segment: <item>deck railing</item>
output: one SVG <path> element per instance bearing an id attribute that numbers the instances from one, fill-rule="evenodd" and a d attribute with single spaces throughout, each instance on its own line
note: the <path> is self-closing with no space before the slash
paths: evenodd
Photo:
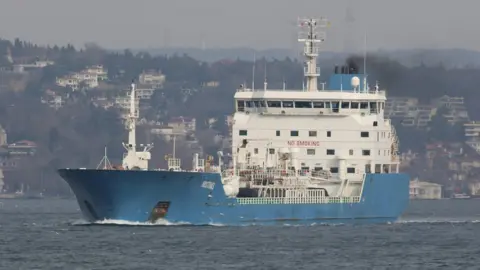
<path id="1" fill-rule="evenodd" d="M 246 205 L 263 204 L 345 204 L 360 203 L 360 196 L 353 196 L 351 197 L 308 197 L 286 198 L 275 198 L 261 197 L 239 198 L 236 199 L 238 204 Z"/>

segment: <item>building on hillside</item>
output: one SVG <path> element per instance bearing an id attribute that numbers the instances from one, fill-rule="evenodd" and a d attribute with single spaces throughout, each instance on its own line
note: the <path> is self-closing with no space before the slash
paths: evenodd
<path id="1" fill-rule="evenodd" d="M 462 106 L 465 104 L 464 99 L 463 97 L 451 97 L 447 95 L 444 95 L 444 96 L 432 100 L 432 104 L 436 107 L 456 108 L 458 108 L 458 106 Z"/>
<path id="2" fill-rule="evenodd" d="M 125 119 L 128 117 L 130 109 L 130 97 L 126 96 L 118 96 L 120 97 L 116 97 L 114 101 L 115 107 L 119 108 L 120 110 L 121 118 Z M 136 110 L 140 109 L 139 108 L 139 99 L 136 99 L 135 102 Z"/>
<path id="3" fill-rule="evenodd" d="M 409 127 L 426 128 L 435 114 L 436 112 L 436 107 L 431 105 L 420 105 L 418 99 L 410 97 L 392 97 L 386 101 L 385 110 L 385 116 L 392 119 L 396 119 L 401 120 L 402 126 Z"/>
<path id="4" fill-rule="evenodd" d="M 139 84 L 142 85 L 146 85 L 150 86 L 154 89 L 161 89 L 166 80 L 166 76 L 159 71 L 152 70 L 148 70 L 143 72 L 139 75 Z"/>
<path id="5" fill-rule="evenodd" d="M 450 109 L 449 112 L 443 115 L 447 121 L 449 123 L 452 125 L 456 124 L 460 124 L 471 121 L 470 120 L 470 119 L 466 108 L 464 107 L 465 108 Z"/>
<path id="6" fill-rule="evenodd" d="M 219 81 L 210 81 L 202 83 L 202 87 L 207 88 L 215 88 L 219 87 L 220 83 Z"/>
<path id="7" fill-rule="evenodd" d="M 3 193 L 4 191 L 4 180 L 3 182 L 4 177 L 3 170 L 0 169 L 0 193 Z"/>
<path id="8" fill-rule="evenodd" d="M 195 118 L 187 117 L 179 116 L 181 117 L 175 117 L 170 120 L 168 124 L 168 126 L 172 127 L 175 134 L 182 134 L 195 133 L 196 129 L 196 120 Z"/>
<path id="9" fill-rule="evenodd" d="M 99 83 L 98 81 L 98 77 L 95 75 L 90 74 L 82 72 L 77 72 L 79 73 L 73 73 L 63 77 L 59 78 L 56 79 L 56 84 L 61 87 L 66 87 L 70 88 L 74 91 L 79 90 L 83 88 L 92 89 L 98 87 Z"/>
<path id="10" fill-rule="evenodd" d="M 67 76 L 56 78 L 56 85 L 60 86 L 61 87 L 65 87 L 70 88 L 74 91 L 78 90 L 79 84 L 79 80 L 73 76 L 67 75 Z"/>
<path id="11" fill-rule="evenodd" d="M 10 156 L 18 156 L 33 155 L 36 153 L 37 147 L 36 143 L 27 140 L 24 140 L 9 144 L 7 148 Z"/>
<path id="12" fill-rule="evenodd" d="M 104 65 L 95 65 L 93 66 L 87 67 L 87 68 L 83 70 L 83 72 L 96 75 L 98 80 L 107 80 L 108 78 L 108 70 L 107 70 L 102 66 Z"/>
<path id="13" fill-rule="evenodd" d="M 480 182 L 472 182 L 474 183 L 469 183 L 469 186 L 470 194 L 476 196 L 480 196 Z"/>
<path id="14" fill-rule="evenodd" d="M 480 122 L 475 121 L 471 121 L 464 124 L 464 128 L 466 141 L 465 141 L 467 145 L 468 145 L 473 149 L 479 154 L 480 154 Z"/>
<path id="15" fill-rule="evenodd" d="M 417 115 L 416 116 L 416 123 L 417 127 L 426 128 L 429 124 L 431 121 L 433 116 L 436 114 L 437 110 L 434 106 L 428 105 L 419 105 L 416 110 Z"/>
<path id="16" fill-rule="evenodd" d="M 146 100 L 150 99 L 153 94 L 155 90 L 154 88 L 147 88 L 141 87 L 143 88 L 137 88 L 135 89 L 136 99 L 142 100 Z M 129 98 L 131 94 L 131 90 L 130 88 L 125 90 L 126 94 L 127 97 Z"/>
<path id="17" fill-rule="evenodd" d="M 438 184 L 435 183 L 419 181 L 420 180 L 416 179 L 412 181 L 410 181 L 410 199 L 441 199 L 442 197 L 442 186 Z"/>
<path id="18" fill-rule="evenodd" d="M 167 142 L 172 140 L 174 135 L 174 132 L 172 127 L 166 126 L 157 126 L 150 129 L 151 134 L 159 136 L 163 138 Z"/>
<path id="19" fill-rule="evenodd" d="M 41 103 L 46 104 L 50 107 L 56 110 L 57 110 L 64 106 L 65 102 L 65 99 L 61 98 L 63 97 L 59 95 L 51 95 L 53 96 L 48 96 L 45 98 L 41 98 Z"/>
<path id="20" fill-rule="evenodd" d="M 20 63 L 15 63 L 13 66 L 13 72 L 16 73 L 23 73 L 30 70 L 39 69 L 43 68 L 50 65 L 54 65 L 54 62 L 52 61 L 47 61 L 49 60 L 43 61 L 38 60 L 36 61 L 28 64 Z"/>
<path id="21" fill-rule="evenodd" d="M 471 121 L 464 124 L 465 131 L 465 135 L 467 138 L 467 140 L 474 139 L 480 139 L 480 122 L 476 121 Z"/>
<path id="22" fill-rule="evenodd" d="M 443 116 L 451 125 L 464 122 L 469 121 L 469 116 L 464 101 L 464 97 L 456 97 L 442 96 L 442 97 L 432 100 L 431 104 L 423 105 L 419 103 L 418 99 L 410 97 L 392 97 L 387 100 L 385 104 L 385 117 L 392 119 L 397 119 L 401 121 L 402 126 L 409 127 L 414 127 L 422 129 L 427 128 L 430 122 L 437 112 L 438 108 L 444 107 L 448 109 L 448 112 Z"/>
<path id="23" fill-rule="evenodd" d="M 99 81 L 104 80 L 108 78 L 108 72 L 100 65 L 91 66 L 86 68 L 79 72 L 74 72 L 70 74 L 60 78 L 55 79 L 58 86 L 71 88 L 73 91 L 85 88 L 89 89 L 93 89 L 99 87 Z"/>
<path id="24" fill-rule="evenodd" d="M 399 117 L 403 118 L 405 114 L 406 113 L 410 111 L 410 110 L 418 105 L 418 99 L 410 97 L 391 97 L 386 101 L 385 106 L 385 117 L 393 118 L 398 117 Z"/>
<path id="25" fill-rule="evenodd" d="M 109 99 L 106 97 L 97 97 L 92 99 L 92 104 L 93 102 L 94 106 L 103 108 L 104 109 L 108 109 L 115 106 L 115 101 L 113 101 Z"/>
<path id="26" fill-rule="evenodd" d="M 7 145 L 7 134 L 5 129 L 0 125 L 0 146 L 4 146 Z"/>
<path id="27" fill-rule="evenodd" d="M 433 100 L 431 104 L 438 108 L 444 107 L 448 109 L 448 113 L 443 115 L 448 122 L 453 125 L 453 124 L 462 123 L 470 121 L 469 117 L 464 98 L 462 97 L 452 97 L 445 95 L 441 97 Z"/>

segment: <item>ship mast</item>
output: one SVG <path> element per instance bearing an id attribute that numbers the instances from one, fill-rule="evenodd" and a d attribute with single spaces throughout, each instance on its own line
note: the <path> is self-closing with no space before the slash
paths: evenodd
<path id="1" fill-rule="evenodd" d="M 148 161 L 150 160 L 151 156 L 149 151 L 153 148 L 153 144 L 149 144 L 145 145 L 142 144 L 139 146 L 144 147 L 142 151 L 137 152 L 136 139 L 136 121 L 138 117 L 138 112 L 136 108 L 136 93 L 135 84 L 132 80 L 130 98 L 130 112 L 127 118 L 127 127 L 129 132 L 128 137 L 128 144 L 122 143 L 127 152 L 123 159 L 123 167 L 126 169 L 133 169 L 148 170 Z"/>
<path id="2" fill-rule="evenodd" d="M 309 19 L 298 19 L 300 28 L 298 39 L 299 42 L 304 43 L 304 50 L 303 54 L 306 59 L 304 70 L 304 76 L 307 81 L 306 91 L 318 91 L 317 82 L 320 75 L 320 69 L 317 65 L 317 59 L 319 52 L 319 48 L 320 44 L 325 40 L 325 31 L 318 31 L 319 28 L 324 28 L 328 26 L 327 20 L 323 18 L 317 19 L 307 18 Z"/>
<path id="3" fill-rule="evenodd" d="M 133 81 L 132 82 L 131 86 L 130 105 L 130 112 L 128 118 L 128 128 L 129 132 L 128 143 L 130 147 L 127 151 L 135 151 L 136 149 L 136 120 L 138 116 L 137 117 L 136 110 L 136 102 L 135 97 L 136 99 L 135 85 Z"/>

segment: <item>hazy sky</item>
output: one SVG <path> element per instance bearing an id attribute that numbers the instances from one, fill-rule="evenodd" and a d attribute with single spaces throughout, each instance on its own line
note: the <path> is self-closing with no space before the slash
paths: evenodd
<path id="1" fill-rule="evenodd" d="M 268 48 L 292 48 L 296 20 L 298 16 L 326 16 L 332 24 L 327 33 L 327 41 L 324 46 L 329 50 L 342 51 L 349 37 L 362 48 L 364 34 L 367 30 L 369 49 L 428 48 L 462 48 L 480 50 L 480 35 L 478 17 L 480 1 L 472 0 L 327 0 L 144 0 L 0 0 L 0 37 L 12 39 L 18 37 L 42 44 L 64 44 L 69 42 L 75 45 L 82 45 L 86 42 L 95 42 L 106 48 L 121 48 L 130 47 L 141 48 L 169 46 L 182 46 L 201 47 L 203 38 L 207 47 L 238 47 L 243 46 L 261 49 Z M 353 27 L 346 27 L 346 11 L 350 5 L 355 21 Z"/>

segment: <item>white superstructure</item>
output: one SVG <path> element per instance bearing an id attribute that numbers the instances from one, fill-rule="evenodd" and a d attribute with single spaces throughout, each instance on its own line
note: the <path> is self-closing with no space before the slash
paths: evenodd
<path id="1" fill-rule="evenodd" d="M 232 129 L 232 152 L 235 176 L 243 171 L 254 170 L 271 173 L 279 170 L 284 174 L 294 178 L 297 185 L 303 182 L 307 188 L 317 187 L 330 193 L 359 196 L 365 173 L 398 173 L 398 140 L 390 120 L 384 118 L 386 94 L 378 88 L 378 83 L 372 92 L 364 82 L 362 90 L 360 75 L 350 76 L 349 84 L 350 91 L 339 89 L 317 90 L 317 80 L 320 72 L 316 62 L 320 43 L 324 41 L 324 35 L 316 32 L 317 27 L 326 25 L 326 20 L 305 19 L 300 21 L 300 26 L 308 28 L 298 40 L 303 43 L 306 62 L 304 75 L 307 83 L 305 90 L 249 89 L 242 85 L 235 95 L 235 110 Z M 250 189 L 255 186 L 253 177 L 248 177 L 248 185 Z"/>
<path id="2" fill-rule="evenodd" d="M 346 160 L 346 164 L 348 173 L 381 172 L 397 172 L 398 166 L 397 148 L 395 131 L 389 120 L 383 117 L 385 99 L 385 92 L 381 91 L 370 93 L 359 93 L 335 91 L 325 91 L 307 92 L 274 90 L 260 91 L 252 91 L 248 89 L 241 89 L 235 94 L 236 106 L 233 128 L 233 149 L 236 154 L 244 144 L 249 166 L 275 167 L 280 165 L 280 155 L 295 152 L 296 158 L 295 170 L 329 170 L 333 174 L 337 174 L 340 168 L 340 160 Z"/>

